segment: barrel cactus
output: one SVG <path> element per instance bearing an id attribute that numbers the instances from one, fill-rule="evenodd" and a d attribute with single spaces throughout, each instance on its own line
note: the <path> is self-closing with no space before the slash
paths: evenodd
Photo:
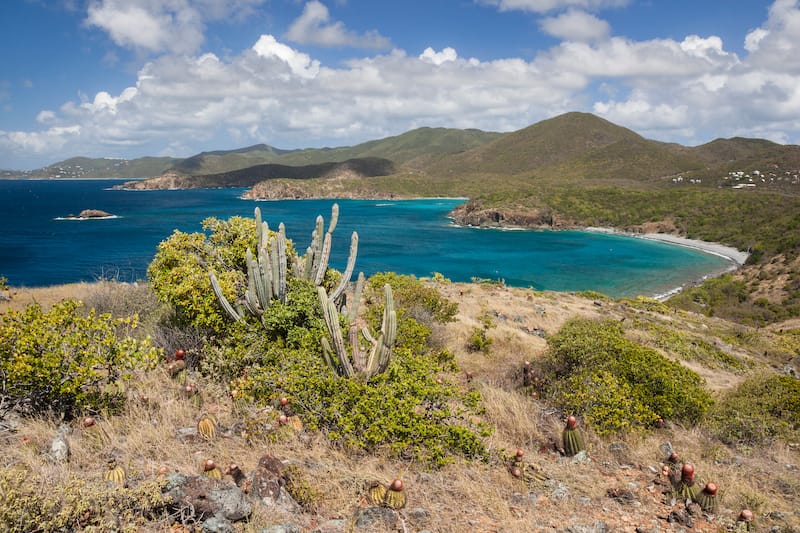
<path id="1" fill-rule="evenodd" d="M 673 492 L 673 498 L 694 501 L 699 493 L 699 488 L 694 479 L 695 474 L 695 470 L 693 465 L 689 463 L 684 463 L 681 469 L 681 476 L 677 483 L 675 484 Z"/>
<path id="2" fill-rule="evenodd" d="M 694 501 L 699 504 L 703 511 L 713 514 L 717 512 L 718 507 L 717 496 L 718 488 L 716 484 L 709 482 L 705 486 L 696 496 Z"/>
<path id="3" fill-rule="evenodd" d="M 562 433 L 563 447 L 565 455 L 572 457 L 585 450 L 583 438 L 577 427 L 577 419 L 574 415 L 570 415 L 567 419 L 565 428 Z"/>

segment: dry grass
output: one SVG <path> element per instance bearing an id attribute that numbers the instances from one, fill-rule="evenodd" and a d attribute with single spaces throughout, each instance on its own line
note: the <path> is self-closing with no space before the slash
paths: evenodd
<path id="1" fill-rule="evenodd" d="M 244 438 L 239 430 L 244 417 L 273 422 L 277 414 L 253 408 L 244 414 L 234 410 L 223 387 L 194 374 L 204 400 L 199 408 L 185 398 L 163 369 L 141 374 L 128 386 L 128 406 L 119 416 L 99 417 L 98 424 L 109 438 L 99 441 L 84 434 L 77 421 L 69 438 L 73 455 L 68 465 L 54 465 L 44 457 L 58 424 L 50 420 L 25 420 L 16 433 L 0 436 L 4 468 L 21 464 L 40 474 L 42 492 L 54 492 L 75 475 L 99 485 L 109 457 L 125 467 L 132 484 L 154 478 L 161 465 L 178 472 L 199 472 L 204 459 L 211 458 L 221 465 L 236 461 L 245 471 L 252 469 L 266 452 L 289 462 L 321 493 L 311 510 L 292 516 L 274 515 L 258 507 L 248 524 L 237 524 L 237 531 L 256 532 L 272 524 L 293 523 L 307 531 L 332 518 L 350 518 L 358 507 L 364 505 L 364 485 L 373 479 L 387 483 L 398 476 L 405 480 L 409 504 L 402 513 L 407 531 L 465 532 L 516 532 L 562 530 L 569 525 L 591 526 L 596 520 L 604 520 L 614 531 L 633 532 L 637 529 L 668 531 L 676 530 L 663 519 L 671 510 L 659 486 L 663 444 L 668 441 L 681 457 L 695 464 L 699 479 L 720 485 L 721 511 L 714 521 L 697 518 L 693 531 L 720 531 L 746 506 L 760 513 L 759 531 L 777 525 L 788 531 L 800 529 L 800 449 L 782 443 L 761 449 L 730 449 L 698 429 L 671 427 L 647 434 L 603 439 L 584 428 L 590 462 L 575 462 L 552 451 L 559 442 L 564 414 L 548 408 L 545 403 L 517 392 L 521 363 L 541 357 L 547 348 L 544 336 L 555 333 L 572 316 L 627 318 L 626 325 L 647 312 L 620 303 L 603 301 L 601 305 L 575 295 L 557 295 L 489 285 L 441 284 L 442 293 L 459 302 L 458 320 L 437 331 L 437 338 L 454 353 L 461 370 L 454 380 L 479 390 L 484 401 L 483 421 L 495 429 L 486 441 L 492 455 L 487 463 L 468 463 L 459 460 L 438 470 L 378 455 L 357 454 L 331 446 L 322 434 L 293 432 Z M 176 430 L 194 426 L 203 412 L 213 413 L 220 422 L 220 434 L 212 441 L 179 438 Z M 488 332 L 493 341 L 488 354 L 469 352 L 464 345 L 471 329 L 480 325 L 479 315 L 490 312 L 495 325 Z M 512 477 L 503 462 L 517 447 L 525 450 L 525 459 L 550 479 L 525 481 Z M 68 295 L 89 295 L 92 287 L 80 285 L 49 292 L 36 289 L 26 296 L 20 290 L 12 302 L 17 307 L 24 301 L 53 302 Z M 635 505 L 608 496 L 608 490 L 629 490 L 636 496 Z M 427 510 L 428 519 L 417 519 L 416 508 Z M 152 524 L 153 532 L 168 528 L 167 522 Z M 721 379 L 714 383 L 723 388 L 727 383 Z M 680 315 L 668 318 L 679 324 Z"/>

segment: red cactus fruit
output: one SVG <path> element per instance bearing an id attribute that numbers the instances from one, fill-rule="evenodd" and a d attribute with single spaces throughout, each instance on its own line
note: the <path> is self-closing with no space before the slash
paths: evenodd
<path id="1" fill-rule="evenodd" d="M 279 401 L 279 402 L 281 406 L 285 406 L 288 405 L 289 401 L 287 397 L 281 397 Z"/>
<path id="2" fill-rule="evenodd" d="M 394 479 L 396 480 L 393 480 L 390 486 L 391 490 L 398 491 L 402 491 L 403 489 L 403 484 L 402 480 L 398 479 Z"/>
<path id="3" fill-rule="evenodd" d="M 521 449 L 517 449 L 515 455 L 517 461 L 523 460 L 522 459 L 524 455 L 524 451 Z"/>
<path id="4" fill-rule="evenodd" d="M 573 415 L 569 415 L 566 422 L 566 427 L 569 429 L 574 429 L 577 425 L 577 420 L 575 416 Z"/>
<path id="5" fill-rule="evenodd" d="M 739 518 L 738 516 L 738 521 L 747 522 L 752 522 L 754 519 L 754 515 L 752 511 L 748 509 L 743 509 L 740 513 Z"/>
<path id="6" fill-rule="evenodd" d="M 681 460 L 676 452 L 672 452 L 669 456 L 668 458 L 668 462 L 675 464 L 676 464 Z"/>
<path id="7" fill-rule="evenodd" d="M 521 477 L 522 473 L 521 469 L 519 467 L 515 467 L 511 469 L 511 475 L 517 478 Z"/>
<path id="8" fill-rule="evenodd" d="M 716 495 L 718 491 L 718 486 L 714 483 L 711 482 L 707 483 L 703 490 L 703 492 L 711 496 L 715 496 Z"/>
<path id="9" fill-rule="evenodd" d="M 284 425 L 288 422 L 288 418 L 285 414 L 281 414 L 278 419 L 278 421 L 280 425 Z"/>
<path id="10" fill-rule="evenodd" d="M 96 421 L 94 417 L 88 416 L 83 419 L 82 424 L 84 428 L 88 428 L 95 425 Z"/>
<path id="11" fill-rule="evenodd" d="M 693 480 L 695 471 L 693 465 L 689 463 L 685 463 L 682 467 L 681 472 L 681 477 L 682 481 L 689 481 Z"/>
<path id="12" fill-rule="evenodd" d="M 175 353 L 175 359 L 178 360 L 184 360 L 186 355 L 185 350 L 181 349 L 177 349 Z"/>
<path id="13" fill-rule="evenodd" d="M 204 471 L 209 471 L 213 470 L 217 467 L 216 466 L 215 462 L 211 459 L 207 459 L 204 464 Z"/>

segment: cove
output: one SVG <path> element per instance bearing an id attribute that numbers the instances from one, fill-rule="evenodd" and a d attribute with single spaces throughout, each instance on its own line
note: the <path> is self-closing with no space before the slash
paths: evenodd
<path id="1" fill-rule="evenodd" d="M 435 271 L 454 281 L 501 280 L 511 286 L 560 291 L 595 290 L 613 297 L 654 296 L 732 267 L 732 263 L 721 257 L 674 245 L 619 235 L 578 231 L 520 231 L 456 227 L 446 215 L 464 200 L 440 199 L 390 201 L 358 200 L 295 200 L 260 202 L 239 199 L 244 189 L 207 189 L 172 191 L 128 191 L 110 190 L 117 180 L 82 180 L 66 181 L 0 180 L 0 189 L 5 207 L 0 213 L 0 273 L 12 286 L 38 286 L 110 278 L 128 281 L 146 278 L 146 269 L 161 242 L 176 229 L 187 232 L 200 231 L 202 219 L 212 216 L 224 219 L 234 215 L 252 217 L 256 204 L 272 228 L 285 223 L 288 237 L 302 250 L 308 245 L 316 216 L 321 214 L 328 221 L 333 202 L 340 204 L 339 222 L 334 237 L 331 266 L 343 270 L 352 230 L 359 233 L 357 270 L 369 275 L 383 270 L 428 277 Z M 99 209 L 114 214 L 116 218 L 92 220 L 57 220 L 85 209 Z"/>

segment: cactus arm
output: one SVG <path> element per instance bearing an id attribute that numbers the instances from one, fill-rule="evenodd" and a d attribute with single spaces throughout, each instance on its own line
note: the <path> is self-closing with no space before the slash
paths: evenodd
<path id="1" fill-rule="evenodd" d="M 354 231 L 351 237 L 351 242 L 349 255 L 346 267 L 341 279 L 339 286 L 334 291 L 331 296 L 334 301 L 338 301 L 340 297 L 344 292 L 352 276 L 354 269 L 356 260 L 358 245 L 358 234 Z"/>
<path id="2" fill-rule="evenodd" d="M 246 258 L 248 285 L 245 295 L 245 300 L 249 311 L 258 316 L 264 311 L 269 302 L 264 300 L 263 295 L 264 290 L 257 260 L 253 256 L 249 248 L 246 254 Z"/>
<path id="3" fill-rule="evenodd" d="M 351 324 L 349 331 L 349 341 L 351 346 L 352 356 L 352 363 L 356 372 L 363 373 L 367 364 L 366 355 L 360 345 L 358 337 L 358 328 L 355 324 Z"/>
<path id="4" fill-rule="evenodd" d="M 278 298 L 284 303 L 286 302 L 287 292 L 287 245 L 286 240 L 285 227 L 282 222 L 279 226 L 279 230 L 277 238 L 277 246 L 278 264 L 279 268 L 278 272 L 280 292 L 279 291 Z"/>
<path id="5" fill-rule="evenodd" d="M 217 279 L 213 272 L 209 272 L 209 274 L 213 290 L 217 296 L 220 303 L 225 310 L 234 320 L 239 321 L 242 319 L 241 315 L 235 310 L 224 295 Z"/>
<path id="6" fill-rule="evenodd" d="M 327 270 L 329 258 L 332 246 L 332 234 L 326 233 L 324 240 L 322 250 L 319 262 L 315 271 L 314 281 L 315 285 L 320 286 L 324 280 L 324 277 Z"/>
<path id="7" fill-rule="evenodd" d="M 348 313 L 348 319 L 351 324 L 356 320 L 357 316 L 364 284 L 365 280 L 363 273 L 364 272 L 360 272 L 357 280 L 355 289 Z"/>
<path id="8" fill-rule="evenodd" d="M 334 361 L 332 352 L 334 352 L 327 338 L 323 336 L 321 339 L 321 342 L 323 350 L 323 355 L 326 363 L 331 369 L 334 373 L 339 374 L 339 368 L 336 362 Z"/>
<path id="9" fill-rule="evenodd" d="M 324 222 L 322 216 L 318 215 L 316 219 L 316 224 L 315 229 L 312 233 L 311 255 L 312 259 L 311 268 L 308 273 L 307 279 L 314 280 L 319 269 L 319 263 L 321 259 L 324 235 Z"/>
<path id="10" fill-rule="evenodd" d="M 259 252 L 257 265 L 253 266 L 258 282 L 257 287 L 260 286 L 261 290 L 258 294 L 262 309 L 266 309 L 275 295 L 272 289 L 272 281 L 271 272 L 269 268 L 269 259 L 267 250 L 262 248 Z"/>
<path id="11" fill-rule="evenodd" d="M 394 344 L 396 339 L 397 323 L 397 318 L 396 311 L 394 307 L 393 294 L 390 284 L 385 284 L 384 288 L 385 298 L 384 312 L 381 331 L 386 335 L 384 343 L 387 347 L 391 348 Z"/>
<path id="12" fill-rule="evenodd" d="M 328 234 L 332 234 L 336 227 L 338 220 L 339 211 L 339 207 L 337 203 L 332 204 L 331 219 L 328 230 Z"/>
<path id="13" fill-rule="evenodd" d="M 325 289 L 321 287 L 317 287 L 320 303 L 323 311 L 323 315 L 332 344 L 343 370 L 346 377 L 353 377 L 355 373 L 348 354 L 344 341 L 339 320 L 339 315 L 332 301 L 328 299 Z"/>
<path id="14" fill-rule="evenodd" d="M 262 236 L 262 218 L 260 208 L 256 207 L 254 210 L 255 227 L 258 239 L 257 250 L 261 249 L 263 245 Z"/>

